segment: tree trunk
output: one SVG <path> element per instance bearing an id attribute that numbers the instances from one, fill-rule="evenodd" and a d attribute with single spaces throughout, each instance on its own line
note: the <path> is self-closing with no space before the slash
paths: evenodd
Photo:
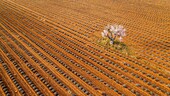
<path id="1" fill-rule="evenodd" d="M 112 34 L 111 32 L 111 37 L 109 38 L 111 42 L 112 40 L 113 44 L 115 39 L 116 39 L 116 35 L 115 34 L 114 39 Z"/>
<path id="2" fill-rule="evenodd" d="M 110 39 L 110 41 L 111 43 L 109 44 L 113 44 L 115 39 L 116 39 L 116 35 L 115 34 L 113 39 L 113 35 L 112 32 L 108 32 L 111 33 L 106 36 Z"/>

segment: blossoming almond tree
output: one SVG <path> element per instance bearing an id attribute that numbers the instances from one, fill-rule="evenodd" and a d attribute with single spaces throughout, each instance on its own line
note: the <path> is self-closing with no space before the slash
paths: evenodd
<path id="1" fill-rule="evenodd" d="M 126 32 L 125 34 L 126 30 L 127 29 L 124 29 L 122 25 L 118 25 L 116 24 L 114 25 L 107 25 L 104 29 L 102 33 L 101 32 L 102 37 L 105 37 L 103 38 L 108 37 L 110 40 L 110 44 L 113 44 L 115 39 L 117 38 L 115 37 L 119 37 L 119 41 L 122 42 L 124 36 L 126 36 Z"/>

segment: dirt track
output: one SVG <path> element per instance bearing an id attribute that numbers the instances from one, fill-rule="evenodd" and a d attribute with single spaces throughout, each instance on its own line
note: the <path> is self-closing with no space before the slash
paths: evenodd
<path id="1" fill-rule="evenodd" d="M 146 96 L 150 95 L 155 96 L 170 96 L 170 59 L 169 54 L 170 42 L 170 33 L 169 35 L 170 27 L 169 23 L 170 21 L 170 2 L 166 0 L 151 2 L 148 0 L 143 1 L 131 0 L 122 1 L 120 0 L 108 0 L 104 1 L 100 0 L 52 0 L 48 1 L 44 0 L 1 0 L 0 3 L 0 87 L 0 95 L 15 96 L 20 96 L 24 95 L 28 96 L 32 95 L 51 96 L 55 95 L 66 96 L 119 96 L 117 95 L 126 96 Z M 98 36 L 103 29 L 103 27 L 110 23 L 114 23 L 123 24 L 127 30 L 127 36 L 124 41 L 128 44 L 134 47 L 136 53 L 140 58 L 138 59 L 127 56 L 111 49 L 106 49 L 92 41 L 93 36 Z"/>

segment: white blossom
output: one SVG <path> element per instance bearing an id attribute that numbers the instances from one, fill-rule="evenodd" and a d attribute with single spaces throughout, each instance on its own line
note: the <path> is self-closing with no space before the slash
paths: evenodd
<path id="1" fill-rule="evenodd" d="M 113 41 L 110 41 L 111 46 L 113 43 Z"/>
<path id="2" fill-rule="evenodd" d="M 115 27 L 113 26 L 111 26 L 110 31 L 113 32 L 115 31 Z"/>
<path id="3" fill-rule="evenodd" d="M 107 30 L 103 30 L 104 35 L 107 36 L 108 32 Z"/>
<path id="4" fill-rule="evenodd" d="M 123 38 L 121 36 L 120 35 L 119 40 L 121 43 Z"/>
<path id="5" fill-rule="evenodd" d="M 115 25 L 107 25 L 103 31 L 102 33 L 102 37 L 108 37 L 109 32 L 110 33 L 113 33 L 115 37 L 118 36 L 119 36 L 120 43 L 122 41 L 124 36 L 126 36 L 126 32 L 125 34 L 126 30 L 127 29 L 123 29 L 125 28 L 121 25 L 113 24 Z M 109 42 L 112 43 L 114 42 Z"/>
<path id="6" fill-rule="evenodd" d="M 102 37 L 105 37 L 105 35 L 102 31 L 101 33 Z"/>

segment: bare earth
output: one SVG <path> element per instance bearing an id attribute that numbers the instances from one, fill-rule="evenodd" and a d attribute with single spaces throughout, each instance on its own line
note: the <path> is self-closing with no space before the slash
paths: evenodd
<path id="1" fill-rule="evenodd" d="M 54 96 L 126 96 L 170 96 L 170 17 L 170 0 L 1 0 L 0 3 L 0 96 Z M 126 55 L 114 50 L 98 45 L 95 41 L 102 36 L 100 36 L 103 29 L 107 24 L 114 24 L 114 23 L 123 25 L 127 30 L 127 35 L 124 40 L 127 45 L 133 48 L 135 56 Z"/>

